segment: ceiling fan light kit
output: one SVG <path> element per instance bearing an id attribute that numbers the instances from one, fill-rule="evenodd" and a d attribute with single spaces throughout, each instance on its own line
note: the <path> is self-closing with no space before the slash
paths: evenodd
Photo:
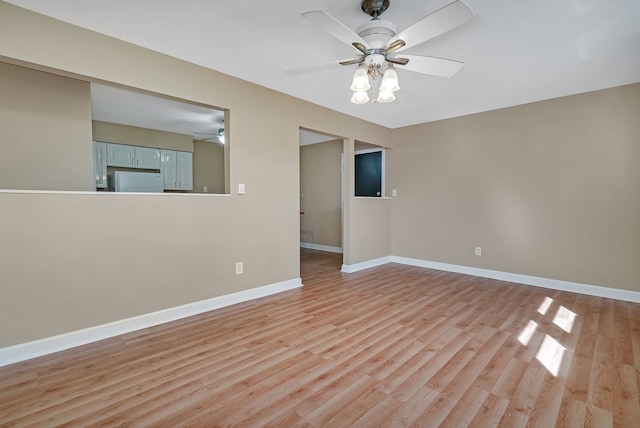
<path id="1" fill-rule="evenodd" d="M 384 73 L 380 88 L 380 91 L 386 91 L 395 92 L 400 89 L 397 74 L 395 70 L 391 65 Z"/>
<path id="2" fill-rule="evenodd" d="M 383 90 L 379 91 L 378 97 L 376 98 L 376 102 L 386 103 L 390 102 L 395 101 L 396 97 L 392 91 L 381 91 Z"/>
<path id="3" fill-rule="evenodd" d="M 464 63 L 447 59 L 415 55 L 395 56 L 402 50 L 410 48 L 436 37 L 461 25 L 474 16 L 473 12 L 462 0 L 457 0 L 433 12 L 399 33 L 394 23 L 378 18 L 390 6 L 390 0 L 362 0 L 361 9 L 373 18 L 370 21 L 358 27 L 355 32 L 332 16 L 323 11 L 304 12 L 302 16 L 337 39 L 356 48 L 360 57 L 338 63 L 345 66 L 358 64 L 350 88 L 353 92 L 351 102 L 357 104 L 365 104 L 371 99 L 375 102 L 391 102 L 396 99 L 394 93 L 399 90 L 398 77 L 394 65 L 412 72 L 442 77 L 451 77 L 459 71 Z M 370 98 L 368 91 L 375 91 Z"/>
<path id="4" fill-rule="evenodd" d="M 357 104 L 364 104 L 368 102 L 370 98 L 369 97 L 367 91 L 354 91 L 351 100 L 352 103 Z"/>
<path id="5" fill-rule="evenodd" d="M 377 83 L 380 74 L 379 67 L 375 67 L 366 69 L 360 66 L 354 75 L 353 82 L 351 88 L 353 91 L 351 102 L 355 104 L 366 104 L 370 99 L 368 91 L 374 89 L 378 95 L 373 97 L 375 102 L 387 103 L 396 100 L 394 93 L 400 89 L 398 82 L 397 73 L 391 65 L 384 71 L 383 76 L 380 82 L 380 86 L 376 88 L 370 84 L 370 79 Z"/>
<path id="6" fill-rule="evenodd" d="M 371 87 L 369 80 L 367 69 L 363 67 L 358 67 L 355 71 L 350 89 L 355 92 L 368 91 Z"/>
<path id="7" fill-rule="evenodd" d="M 370 54 L 363 60 L 361 65 L 355 71 L 350 89 L 354 92 L 350 101 L 355 104 L 366 104 L 370 99 L 368 91 L 373 90 L 375 94 L 371 97 L 376 102 L 391 102 L 396 99 L 393 93 L 399 90 L 398 78 L 396 72 L 391 64 L 385 61 L 384 55 L 378 54 Z M 382 80 L 378 79 L 382 74 Z"/>

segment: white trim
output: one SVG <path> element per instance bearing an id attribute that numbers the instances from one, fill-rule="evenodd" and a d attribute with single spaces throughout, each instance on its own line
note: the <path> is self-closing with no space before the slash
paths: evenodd
<path id="1" fill-rule="evenodd" d="M 384 148 L 380 147 L 376 147 L 374 148 L 373 148 L 357 150 L 354 151 L 354 155 L 362 154 L 366 154 L 378 152 L 384 152 Z"/>
<path id="2" fill-rule="evenodd" d="M 32 190 L 10 189 L 0 189 L 0 194 L 56 194 L 67 195 L 71 194 L 78 195 L 93 195 L 105 193 L 116 193 L 114 192 L 108 192 L 86 191 L 68 191 L 46 190 Z"/>
<path id="3" fill-rule="evenodd" d="M 430 261 L 395 256 L 391 256 L 391 262 L 420 267 L 464 274 L 510 282 L 557 290 L 565 291 L 632 302 L 640 303 L 640 292 L 566 281 L 532 276 L 498 271 Z"/>
<path id="4" fill-rule="evenodd" d="M 0 367 L 33 358 L 45 355 L 146 328 L 195 315 L 262 297 L 302 287 L 301 277 L 290 280 L 212 298 L 113 322 L 66 333 L 34 341 L 11 346 L 0 349 Z"/>
<path id="5" fill-rule="evenodd" d="M 309 249 L 338 253 L 342 254 L 344 250 L 340 247 L 322 245 L 304 242 L 300 242 L 300 247 Z"/>
<path id="6" fill-rule="evenodd" d="M 8 189 L 0 189 L 0 194 L 48 194 L 71 195 L 99 195 L 99 197 L 110 196 L 120 197 L 123 196 L 151 196 L 156 197 L 160 196 L 177 197 L 191 196 L 204 197 L 228 197 L 232 194 L 198 193 L 184 193 L 162 192 L 123 192 L 101 191 L 64 191 L 42 190 L 30 190 Z"/>
<path id="7" fill-rule="evenodd" d="M 380 200 L 389 200 L 393 199 L 393 197 L 383 196 L 379 197 L 363 196 L 354 196 L 354 199 L 361 199 Z"/>
<path id="8" fill-rule="evenodd" d="M 341 272 L 348 273 L 353 273 L 362 270 L 374 267 L 383 265 L 391 262 L 392 257 L 390 256 L 380 258 L 362 262 L 351 265 L 347 265 L 343 264 L 341 268 Z"/>

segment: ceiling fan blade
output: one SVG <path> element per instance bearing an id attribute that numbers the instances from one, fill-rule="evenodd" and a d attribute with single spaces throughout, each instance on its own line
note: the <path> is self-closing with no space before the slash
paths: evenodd
<path id="1" fill-rule="evenodd" d="M 409 59 L 407 58 L 399 58 L 385 57 L 385 60 L 388 62 L 399 65 L 406 65 L 409 61 Z"/>
<path id="2" fill-rule="evenodd" d="M 405 46 L 405 44 L 406 44 L 404 40 L 398 39 L 389 44 L 389 45 L 381 54 L 386 55 L 395 51 Z"/>
<path id="3" fill-rule="evenodd" d="M 435 11 L 398 34 L 390 40 L 391 44 L 399 39 L 406 42 L 405 46 L 396 50 L 399 51 L 412 47 L 434 38 L 459 26 L 471 19 L 475 14 L 467 5 L 460 0 L 457 0 Z"/>
<path id="4" fill-rule="evenodd" d="M 347 59 L 339 61 L 333 61 L 328 63 L 318 64 L 310 66 L 299 68 L 287 70 L 285 72 L 286 74 L 294 76 L 301 75 L 323 71 L 339 68 L 341 64 L 353 61 L 353 64 L 359 63 L 362 59 Z"/>
<path id="5" fill-rule="evenodd" d="M 355 33 L 355 32 L 332 16 L 323 11 L 310 11 L 302 14 L 302 16 L 310 22 L 314 24 L 345 44 L 351 45 L 355 42 L 359 43 L 367 49 L 371 48 L 370 47 L 367 42 Z"/>
<path id="6" fill-rule="evenodd" d="M 339 64 L 345 66 L 351 65 L 358 64 L 364 59 L 364 56 L 359 58 L 344 61 L 340 61 Z"/>
<path id="7" fill-rule="evenodd" d="M 366 55 L 368 54 L 365 46 L 358 42 L 356 42 L 352 43 L 352 45 L 361 52 Z"/>
<path id="8" fill-rule="evenodd" d="M 452 77 L 463 67 L 464 63 L 458 61 L 447 59 L 414 55 L 404 55 L 402 56 L 409 60 L 407 64 L 403 65 L 402 69 L 418 73 L 441 77 Z"/>

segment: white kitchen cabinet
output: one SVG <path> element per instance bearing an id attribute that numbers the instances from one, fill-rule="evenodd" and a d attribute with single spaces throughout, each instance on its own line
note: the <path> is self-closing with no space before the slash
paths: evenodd
<path id="1" fill-rule="evenodd" d="M 160 169 L 160 150 L 156 148 L 141 147 L 109 143 L 107 145 L 107 166 L 123 167 L 147 169 Z"/>
<path id="2" fill-rule="evenodd" d="M 185 152 L 169 150 L 161 150 L 161 172 L 163 175 L 165 190 L 193 190 L 193 154 L 189 152 Z"/>
<path id="3" fill-rule="evenodd" d="M 107 143 L 103 142 L 98 142 L 94 141 L 93 144 L 94 168 L 94 179 L 95 189 L 107 188 Z"/>
<path id="4" fill-rule="evenodd" d="M 139 147 L 135 147 L 135 168 L 154 169 L 160 169 L 161 164 L 160 157 L 160 150 L 156 148 Z"/>
<path id="5" fill-rule="evenodd" d="M 177 186 L 177 152 L 170 150 L 161 150 L 161 174 L 163 175 L 164 185 L 164 190 L 175 190 Z"/>
<path id="6" fill-rule="evenodd" d="M 134 146 L 123 145 L 119 144 L 107 143 L 107 166 L 134 167 L 135 150 Z"/>
<path id="7" fill-rule="evenodd" d="M 189 152 L 177 152 L 177 168 L 178 188 L 181 190 L 193 190 L 193 154 Z"/>

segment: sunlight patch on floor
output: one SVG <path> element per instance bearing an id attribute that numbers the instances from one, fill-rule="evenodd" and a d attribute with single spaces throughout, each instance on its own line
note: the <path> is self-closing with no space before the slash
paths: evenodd
<path id="1" fill-rule="evenodd" d="M 549 297 L 545 297 L 544 301 L 541 304 L 538 309 L 538 313 L 542 314 L 540 315 L 545 315 L 546 313 L 553 301 L 553 299 Z"/>
<path id="2" fill-rule="evenodd" d="M 565 332 L 570 333 L 572 329 L 577 314 L 568 309 L 561 305 L 554 318 L 553 323 L 565 331 Z"/>
<path id="3" fill-rule="evenodd" d="M 552 375 L 557 377 L 566 348 L 564 347 L 557 341 L 549 335 L 546 335 L 536 355 L 536 358 Z"/>
<path id="4" fill-rule="evenodd" d="M 530 320 L 523 330 L 521 332 L 518 337 L 519 342 L 523 345 L 527 346 L 530 340 L 538 325 L 537 323 L 532 320 Z"/>

